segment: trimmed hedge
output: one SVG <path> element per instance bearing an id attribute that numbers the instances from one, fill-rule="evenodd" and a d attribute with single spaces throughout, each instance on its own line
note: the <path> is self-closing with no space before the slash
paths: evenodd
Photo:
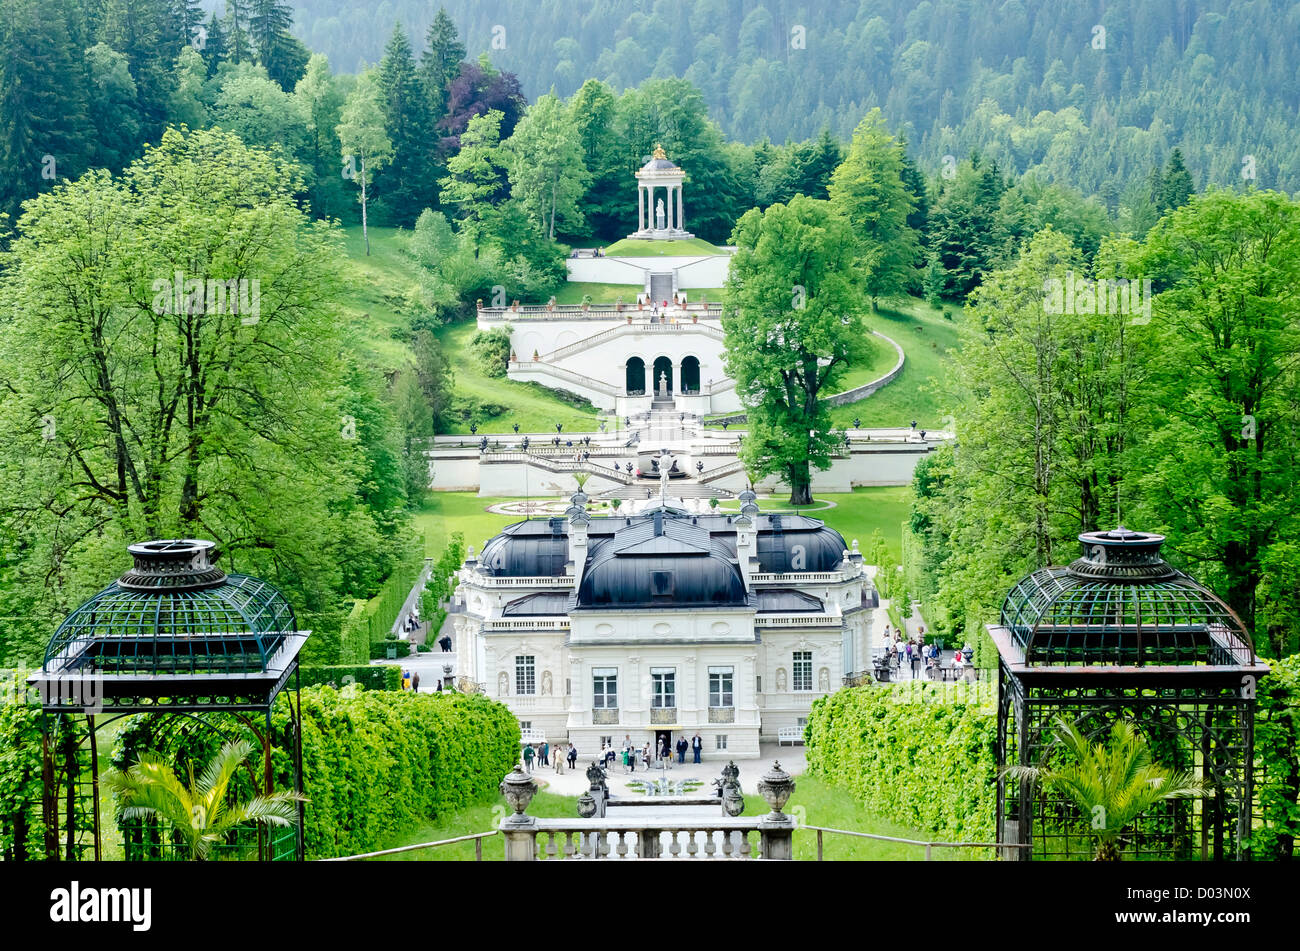
<path id="1" fill-rule="evenodd" d="M 1269 660 L 1271 672 L 1261 680 L 1257 695 L 1258 706 L 1255 735 L 1255 781 L 1259 806 L 1258 823 L 1251 836 L 1253 858 L 1268 860 L 1287 860 L 1295 858 L 1295 840 L 1300 834 L 1300 654 L 1294 654 L 1280 660 Z"/>
<path id="2" fill-rule="evenodd" d="M 382 660 L 387 659 L 387 649 L 395 646 L 398 659 L 409 656 L 411 646 L 409 641 L 392 639 L 369 644 L 369 660 Z"/>
<path id="3" fill-rule="evenodd" d="M 370 657 L 370 639 L 368 618 L 365 612 L 367 602 L 359 599 L 354 602 L 353 608 L 343 622 L 340 639 L 341 645 L 337 664 L 364 664 Z"/>
<path id="4" fill-rule="evenodd" d="M 996 713 L 984 704 L 924 702 L 925 685 L 903 691 L 893 686 L 871 685 L 844 689 L 814 702 L 805 735 L 808 771 L 844 787 L 878 816 L 953 841 L 992 841 L 995 833 L 996 775 Z"/>
<path id="5" fill-rule="evenodd" d="M 506 707 L 483 696 L 452 693 L 420 694 L 407 691 L 338 691 L 318 686 L 302 693 L 304 790 L 311 800 L 306 808 L 305 837 L 307 858 L 323 858 L 378 850 L 422 823 L 497 797 L 499 784 L 517 760 L 520 738 L 518 722 Z M 289 755 L 281 754 L 276 763 L 281 785 L 289 785 Z M 282 704 L 277 719 L 285 720 Z"/>
<path id="6" fill-rule="evenodd" d="M 325 685 L 341 688 L 354 683 L 373 690 L 401 690 L 401 668 L 393 665 L 317 665 L 301 667 L 301 681 L 303 687 Z"/>

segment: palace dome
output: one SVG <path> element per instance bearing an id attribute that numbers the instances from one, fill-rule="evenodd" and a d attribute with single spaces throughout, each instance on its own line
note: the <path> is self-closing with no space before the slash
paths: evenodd
<path id="1" fill-rule="evenodd" d="M 560 518 L 528 520 L 508 526 L 485 544 L 478 558 L 478 569 L 488 575 L 507 577 L 563 576 L 568 558 L 568 545 L 565 520 Z"/>

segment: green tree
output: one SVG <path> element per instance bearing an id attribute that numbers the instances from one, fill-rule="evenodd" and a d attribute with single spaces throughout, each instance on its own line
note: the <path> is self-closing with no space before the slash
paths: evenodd
<path id="1" fill-rule="evenodd" d="M 811 468 L 828 469 L 833 455 L 843 445 L 843 435 L 832 431 L 829 412 L 820 395 L 832 391 L 859 350 L 864 335 L 858 274 L 854 265 L 855 243 L 847 222 L 827 203 L 797 195 L 791 202 L 745 213 L 731 238 L 736 247 L 724 296 L 725 366 L 748 410 L 750 430 L 739 456 L 754 475 L 780 474 L 791 488 L 791 504 L 811 503 Z"/>
<path id="2" fill-rule="evenodd" d="M 207 67 L 200 53 L 191 46 L 185 46 L 177 57 L 173 71 L 175 84 L 168 110 L 168 124 L 175 126 L 185 126 L 192 129 L 202 128 L 208 124 L 208 109 L 202 99 L 203 89 L 207 74 Z"/>
<path id="3" fill-rule="evenodd" d="M 903 296 L 914 278 L 914 270 L 920 259 L 920 247 L 917 233 L 907 223 L 916 203 L 902 181 L 904 152 L 898 142 L 888 133 L 880 109 L 874 109 L 857 126 L 845 161 L 835 170 L 829 190 L 831 204 L 849 223 L 858 242 L 858 257 L 865 276 L 865 289 L 874 306 L 879 299 L 893 299 Z"/>
<path id="4" fill-rule="evenodd" d="M 1143 444 L 1143 492 L 1156 523 L 1166 526 L 1175 546 L 1254 631 L 1269 548 L 1300 530 L 1300 496 L 1293 489 L 1300 476 L 1300 409 L 1294 397 L 1300 387 L 1296 356 L 1300 351 L 1300 307 L 1292 290 L 1300 283 L 1300 203 L 1280 193 L 1210 190 L 1164 218 L 1152 232 L 1133 267 L 1157 281 L 1152 328 L 1159 339 L 1149 393 L 1154 432 Z"/>
<path id="5" fill-rule="evenodd" d="M 312 209 L 317 217 L 337 217 L 343 208 L 345 198 L 338 160 L 340 146 L 336 129 L 340 121 L 343 96 L 331 73 L 327 59 L 320 53 L 311 57 L 303 77 L 295 87 L 294 96 L 305 122 L 307 138 L 303 153 L 304 160 L 312 173 L 308 183 L 308 194 Z"/>
<path id="6" fill-rule="evenodd" d="M 1153 761 L 1147 741 L 1129 720 L 1116 720 L 1106 741 L 1090 742 L 1074 725 L 1059 716 L 1054 725 L 1054 733 L 1063 759 L 1058 765 L 1041 767 L 1013 766 L 1003 770 L 1003 777 L 1013 781 L 1035 784 L 1072 802 L 1087 821 L 1096 849 L 1094 858 L 1098 861 L 1120 861 L 1119 839 L 1125 830 L 1143 814 L 1159 803 L 1172 799 L 1204 797 L 1206 788 L 1192 773 L 1175 771 Z"/>
<path id="7" fill-rule="evenodd" d="M 356 181 L 360 190 L 359 199 L 362 211 L 363 233 L 367 257 L 370 252 L 368 236 L 368 186 L 372 175 L 392 158 L 392 143 L 385 128 L 381 91 L 373 70 L 368 70 L 359 76 L 341 111 L 340 122 L 336 129 L 339 138 L 345 165 L 345 174 Z"/>
<path id="8" fill-rule="evenodd" d="M 188 783 L 179 779 L 171 766 L 155 754 L 144 754 L 136 764 L 123 771 L 106 771 L 101 778 L 102 785 L 117 797 L 120 819 L 161 818 L 185 843 L 191 859 L 200 860 L 209 858 L 213 847 L 223 842 L 229 833 L 243 825 L 292 826 L 298 823 L 298 803 L 308 801 L 306 796 L 294 791 L 275 791 L 258 795 L 246 802 L 231 802 L 231 784 L 237 771 L 254 751 L 247 739 L 224 744 L 199 777 L 195 777 L 192 760 L 188 765 Z"/>
<path id="9" fill-rule="evenodd" d="M 544 229 L 548 239 L 555 240 L 557 217 L 563 219 L 566 232 L 574 233 L 584 225 L 577 203 L 591 178 L 583 164 L 583 153 L 573 116 L 554 94 L 540 98 L 529 108 L 509 139 L 502 143 L 501 152 L 511 183 L 512 195 Z"/>
<path id="10" fill-rule="evenodd" d="M 266 70 L 268 76 L 286 92 L 291 92 L 300 79 L 311 54 L 290 32 L 293 21 L 293 11 L 290 5 L 282 0 L 249 0 L 248 25 L 249 38 L 256 55 L 256 62 Z"/>
<path id="11" fill-rule="evenodd" d="M 461 64 L 465 60 L 466 48 L 459 39 L 457 30 L 445 7 L 440 7 L 426 34 L 426 47 L 421 56 L 419 76 L 426 100 L 428 113 L 434 124 L 446 116 L 448 86 L 460 73 Z"/>
<path id="12" fill-rule="evenodd" d="M 503 159 L 500 149 L 500 130 L 503 114 L 496 110 L 491 110 L 485 114 L 472 118 L 460 139 L 460 150 L 448 161 L 448 176 L 442 180 L 441 204 L 455 206 L 461 217 L 472 221 L 480 218 L 502 191 Z"/>
<path id="13" fill-rule="evenodd" d="M 126 57 L 102 43 L 98 43 L 84 53 L 89 77 L 89 115 L 95 130 L 94 147 L 90 160 L 93 166 L 120 170 L 138 151 L 139 122 L 136 111 L 137 90 Z"/>

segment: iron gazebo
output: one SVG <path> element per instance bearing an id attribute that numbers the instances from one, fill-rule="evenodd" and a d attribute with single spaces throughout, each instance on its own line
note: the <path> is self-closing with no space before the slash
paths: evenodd
<path id="1" fill-rule="evenodd" d="M 1100 738 L 1119 719 L 1131 719 L 1149 742 L 1154 759 L 1169 767 L 1195 772 L 1209 788 L 1206 798 L 1164 802 L 1136 821 L 1122 844 L 1122 854 L 1142 858 L 1245 859 L 1251 822 L 1253 739 L 1256 684 L 1269 670 L 1256 656 L 1250 634 L 1236 614 L 1214 593 L 1161 558 L 1162 535 L 1118 529 L 1080 534 L 1084 555 L 1066 567 L 1045 567 L 1020 580 L 1005 597 L 999 624 L 988 629 L 999 653 L 997 757 L 999 770 L 1008 765 L 1044 766 L 1056 755 L 1051 727 L 1058 715 L 1074 722 L 1087 737 Z M 1033 846 L 1007 850 L 1008 858 L 1082 857 L 1088 853 L 1086 820 L 1069 803 L 1021 782 L 999 778 L 997 793 L 998 842 Z"/>
<path id="2" fill-rule="evenodd" d="M 66 859 L 76 858 L 76 801 L 89 797 L 95 859 L 101 858 L 101 821 L 99 804 L 97 730 L 110 721 L 142 712 L 180 718 L 215 712 L 231 714 L 256 736 L 262 751 L 265 792 L 271 791 L 272 707 L 292 677 L 296 703 L 291 704 L 288 736 L 296 791 L 302 792 L 302 774 L 298 656 L 309 634 L 298 630 L 294 610 L 280 592 L 266 581 L 216 568 L 219 551 L 211 541 L 188 539 L 153 541 L 127 546 L 134 566 L 67 616 L 48 643 L 41 670 L 27 678 L 41 698 L 46 852 L 50 859 L 58 858 L 60 789 L 65 797 Z M 302 804 L 291 855 L 258 834 L 261 857 L 302 857 Z M 86 791 L 75 749 L 83 742 L 90 743 L 90 791 Z M 85 716 L 85 736 L 77 738 L 72 724 L 78 715 Z M 56 756 L 55 736 L 62 734 L 63 756 Z M 254 716 L 265 717 L 262 730 Z"/>

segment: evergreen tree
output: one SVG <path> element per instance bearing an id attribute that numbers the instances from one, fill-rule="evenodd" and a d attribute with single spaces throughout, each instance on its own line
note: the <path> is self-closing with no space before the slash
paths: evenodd
<path id="1" fill-rule="evenodd" d="M 253 53 L 249 36 L 251 0 L 225 0 L 226 13 L 222 27 L 228 61 L 236 64 L 251 60 Z"/>
<path id="2" fill-rule="evenodd" d="M 920 249 L 917 233 L 907 225 L 907 218 L 914 209 L 914 201 L 902 181 L 903 153 L 899 143 L 886 130 L 882 113 L 877 109 L 868 114 L 856 128 L 846 159 L 835 171 L 830 188 L 831 204 L 848 222 L 858 243 L 858 262 L 864 273 L 866 290 L 874 305 L 880 298 L 890 299 L 902 296 L 913 281 L 915 268 L 920 258 Z"/>
<path id="3" fill-rule="evenodd" d="M 1180 148 L 1174 148 L 1165 167 L 1159 188 L 1158 204 L 1162 213 L 1177 209 L 1186 203 L 1195 192 L 1191 176 L 1185 166 Z"/>
<path id="4" fill-rule="evenodd" d="M 444 7 L 440 7 L 426 34 L 426 48 L 421 56 L 419 75 L 429 114 L 435 124 L 445 117 L 447 110 L 448 86 L 459 74 L 466 55 L 466 47 L 460 42 L 455 25 Z"/>
<path id="5" fill-rule="evenodd" d="M 53 186 L 59 179 L 78 176 L 87 166 L 94 135 L 88 113 L 86 80 L 81 51 L 74 46 L 61 6 L 40 0 L 0 0 L 0 167 L 6 171 L 0 177 L 0 211 L 16 217 L 21 202 Z"/>
<path id="6" fill-rule="evenodd" d="M 250 0 L 248 18 L 250 39 L 257 63 L 265 68 L 270 79 L 278 83 L 284 91 L 291 92 L 302 75 L 310 54 L 289 32 L 293 21 L 293 13 L 289 4 L 280 0 Z"/>
<path id="7" fill-rule="evenodd" d="M 376 214 L 386 221 L 406 227 L 412 225 L 425 205 L 430 183 L 426 180 L 429 120 L 412 50 L 404 28 L 396 24 L 378 68 L 378 82 L 382 95 L 386 131 L 392 143 L 393 153 L 392 161 L 376 178 Z"/>
<path id="8" fill-rule="evenodd" d="M 118 171 L 135 156 L 139 143 L 139 122 L 136 110 L 137 93 L 126 56 L 99 42 L 85 52 L 85 60 L 89 81 L 89 113 L 95 132 L 90 162 L 95 167 L 104 167 Z"/>
<path id="9" fill-rule="evenodd" d="M 227 59 L 229 52 L 227 48 L 225 33 L 220 21 L 214 11 L 204 28 L 203 41 L 199 51 L 206 65 L 207 76 L 211 77 L 215 75 L 218 66 Z"/>
<path id="10" fill-rule="evenodd" d="M 583 165 L 591 175 L 591 182 L 580 202 L 580 209 L 587 223 L 587 235 L 616 240 L 636 226 L 629 226 L 628 193 L 628 164 L 618 141 L 617 123 L 617 100 L 608 86 L 598 80 L 588 79 L 571 99 L 569 106 L 582 150 Z"/>

